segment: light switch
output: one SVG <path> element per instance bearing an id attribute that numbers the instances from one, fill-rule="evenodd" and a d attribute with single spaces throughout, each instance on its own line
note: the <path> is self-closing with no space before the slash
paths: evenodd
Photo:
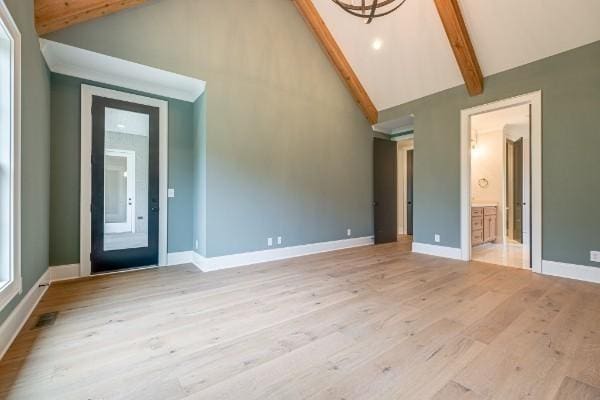
<path id="1" fill-rule="evenodd" d="M 590 254 L 590 260 L 593 262 L 600 262 L 600 251 L 591 251 Z"/>
<path id="2" fill-rule="evenodd" d="M 168 191 L 168 197 L 170 198 L 174 198 L 175 196 L 175 190 L 171 188 L 169 188 Z"/>

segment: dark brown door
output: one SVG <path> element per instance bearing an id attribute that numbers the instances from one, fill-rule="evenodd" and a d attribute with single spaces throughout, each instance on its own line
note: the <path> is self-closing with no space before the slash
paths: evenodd
<path id="1" fill-rule="evenodd" d="M 407 179 L 406 186 L 407 184 L 406 193 L 407 210 L 406 225 L 407 223 L 406 231 L 407 235 L 413 235 L 413 176 L 414 154 L 414 150 L 408 150 L 407 155 L 406 179 Z"/>
<path id="2" fill-rule="evenodd" d="M 519 243 L 523 242 L 523 197 L 523 139 L 521 138 L 513 143 L 513 200 L 514 208 L 513 239 Z"/>
<path id="3" fill-rule="evenodd" d="M 397 149 L 396 142 L 376 138 L 374 141 L 374 167 L 373 171 L 374 175 L 374 235 L 376 244 L 393 242 L 397 241 Z"/>

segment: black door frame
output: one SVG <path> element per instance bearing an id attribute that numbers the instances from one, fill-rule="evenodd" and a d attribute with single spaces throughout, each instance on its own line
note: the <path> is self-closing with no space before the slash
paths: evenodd
<path id="1" fill-rule="evenodd" d="M 92 99 L 92 122 L 91 153 L 92 157 L 91 180 L 91 251 L 90 255 L 91 265 L 91 273 L 99 273 L 159 264 L 160 194 L 160 132 L 159 119 L 160 111 L 157 107 L 94 95 Z M 105 109 L 109 107 L 149 115 L 150 120 L 149 129 L 148 192 L 148 247 L 140 248 L 104 251 L 104 163 L 105 141 Z"/>

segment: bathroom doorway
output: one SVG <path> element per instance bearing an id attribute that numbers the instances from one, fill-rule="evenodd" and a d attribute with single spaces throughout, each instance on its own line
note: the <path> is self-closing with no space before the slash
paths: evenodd
<path id="1" fill-rule="evenodd" d="M 530 118 L 529 105 L 520 105 L 471 116 L 471 243 L 473 260 L 520 268 L 530 268 L 530 259 L 528 209 L 530 188 L 528 151 L 530 139 Z"/>
<path id="2" fill-rule="evenodd" d="M 462 156 L 461 213 L 461 249 L 464 259 L 520 268 L 537 270 L 541 265 L 541 129 L 541 93 L 526 95 L 462 111 Z"/>

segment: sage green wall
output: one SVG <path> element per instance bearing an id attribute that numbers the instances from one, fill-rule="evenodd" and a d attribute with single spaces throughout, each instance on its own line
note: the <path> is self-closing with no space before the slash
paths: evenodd
<path id="1" fill-rule="evenodd" d="M 100 84 L 58 74 L 52 74 L 51 83 L 51 145 L 50 252 L 50 265 L 63 265 L 79 263 L 80 158 L 80 115 L 81 87 L 82 83 L 138 94 L 145 94 L 111 86 Z M 168 206 L 168 252 L 188 251 L 192 249 L 193 222 L 189 217 L 188 211 L 193 207 L 193 103 L 170 99 L 160 98 L 169 102 L 169 166 L 168 171 L 169 187 L 175 189 L 175 198 L 170 198 Z"/>
<path id="2" fill-rule="evenodd" d="M 34 29 L 33 0 L 4 0 L 22 35 L 22 74 L 21 78 L 22 90 L 22 111 L 21 150 L 22 158 L 21 183 L 22 187 L 21 220 L 22 255 L 21 266 L 23 281 L 23 295 L 27 293 L 47 269 L 48 265 L 49 190 L 50 144 L 50 75 L 39 49 L 38 38 Z M 0 312 L 0 322 L 4 321 L 23 296 L 19 296 Z"/>
<path id="3" fill-rule="evenodd" d="M 414 185 L 415 241 L 434 244 L 434 233 L 440 233 L 442 246 L 460 247 L 460 110 L 482 104 L 542 89 L 543 115 L 542 173 L 543 191 L 543 259 L 581 265 L 600 266 L 590 262 L 590 250 L 600 250 L 600 213 L 597 208 L 600 195 L 600 74 L 600 41 L 589 45 L 486 78 L 484 95 L 469 98 L 464 87 L 454 88 L 381 112 L 379 121 L 385 121 L 411 113 L 415 113 L 415 176 Z"/>
<path id="4" fill-rule="evenodd" d="M 204 1 L 190 0 L 168 1 L 151 1 L 142 6 L 52 34 L 49 39 L 202 79 L 207 81 L 206 112 L 206 256 L 216 256 L 265 249 L 268 237 L 282 236 L 286 246 L 346 238 L 346 228 L 352 228 L 354 237 L 372 235 L 372 151 L 370 127 L 327 58 L 291 1 L 277 0 L 245 1 L 234 0 Z"/>

